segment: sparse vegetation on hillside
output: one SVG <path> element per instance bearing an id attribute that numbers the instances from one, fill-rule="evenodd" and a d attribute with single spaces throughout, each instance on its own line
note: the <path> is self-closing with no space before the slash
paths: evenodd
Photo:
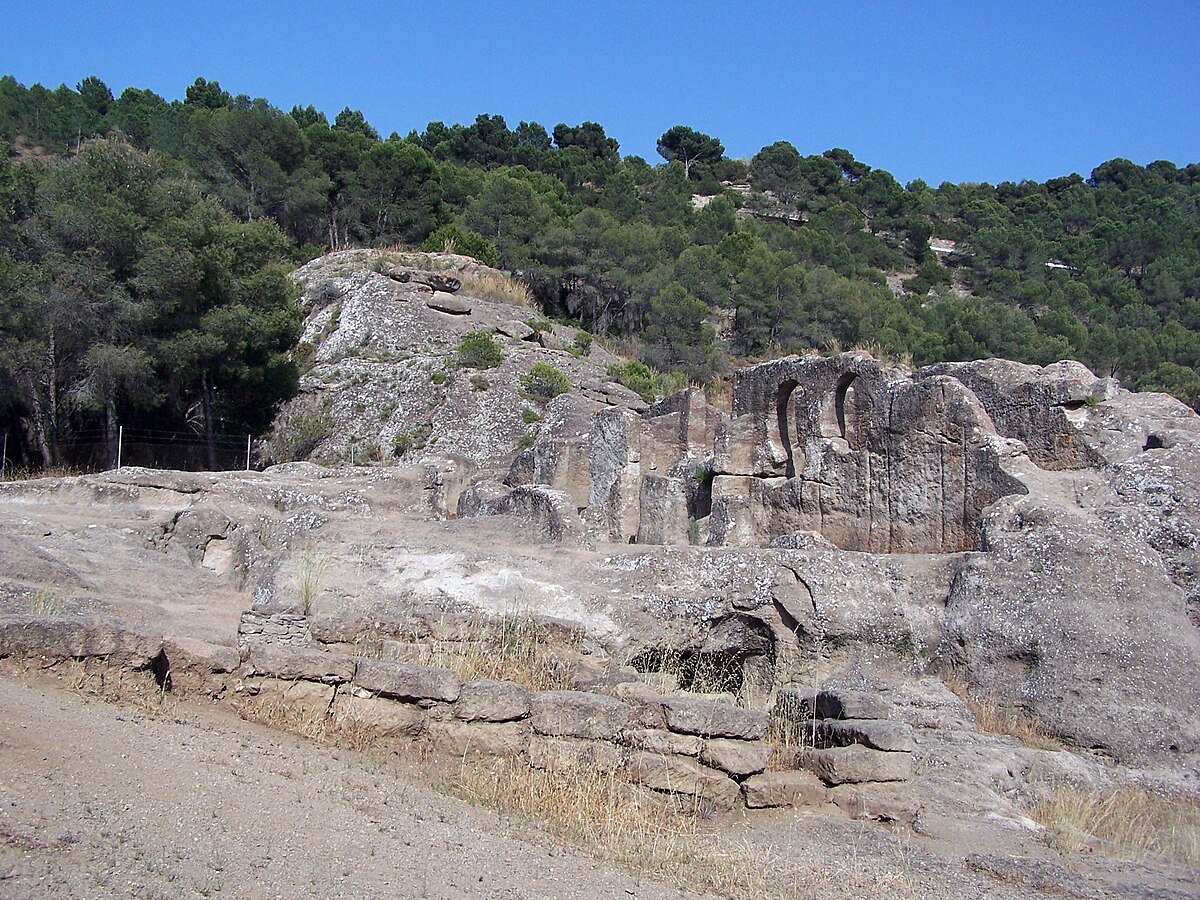
<path id="1" fill-rule="evenodd" d="M 570 383 L 565 373 L 550 363 L 538 362 L 533 364 L 529 372 L 521 377 L 521 383 L 525 391 L 530 397 L 545 402 L 568 391 L 570 387 Z"/>
<path id="2" fill-rule="evenodd" d="M 727 158 L 720 139 L 678 124 L 659 138 L 660 166 L 627 155 L 597 122 L 553 127 L 483 115 L 467 125 L 436 123 L 384 141 L 360 112 L 346 108 L 332 121 L 311 106 L 284 111 L 198 78 L 176 102 L 134 87 L 116 95 L 96 77 L 52 91 L 0 77 L 0 135 L 32 153 L 15 162 L 0 156 L 0 293 L 8 326 L 0 339 L 0 424 L 15 437 L 10 452 L 20 464 L 54 465 L 78 430 L 150 421 L 182 431 L 199 408 L 208 430 L 265 432 L 275 408 L 297 390 L 295 365 L 284 354 L 297 337 L 299 321 L 282 264 L 353 246 L 450 248 L 514 275 L 462 274 L 466 293 L 527 307 L 621 341 L 643 364 L 704 383 L 740 361 L 828 346 L 870 345 L 886 356 L 915 364 L 996 356 L 1043 364 L 1073 357 L 1138 389 L 1166 389 L 1194 406 L 1200 403 L 1200 165 L 1109 159 L 1091 171 L 1035 183 L 904 185 L 840 147 L 807 157 L 785 140 L 766 145 L 748 161 Z M 61 321 L 50 362 L 47 327 Z"/>
<path id="3" fill-rule="evenodd" d="M 465 335 L 458 344 L 455 358 L 458 365 L 467 368 L 485 369 L 499 366 L 503 360 L 503 351 L 501 347 L 488 331 L 474 331 Z"/>

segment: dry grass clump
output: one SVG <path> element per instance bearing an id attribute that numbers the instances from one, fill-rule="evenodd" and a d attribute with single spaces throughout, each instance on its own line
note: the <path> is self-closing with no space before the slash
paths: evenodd
<path id="1" fill-rule="evenodd" d="M 529 614 L 511 613 L 475 625 L 459 640 L 441 640 L 402 645 L 400 655 L 408 662 L 451 669 L 464 681 L 487 680 L 510 681 L 538 691 L 572 689 L 576 667 L 573 661 L 577 639 L 549 633 L 552 629 Z M 389 655 L 388 641 L 373 637 L 366 637 L 359 640 L 356 653 L 361 656 L 380 658 Z"/>
<path id="2" fill-rule="evenodd" d="M 1190 865 L 1200 865 L 1200 803 L 1193 799 L 1170 799 L 1140 787 L 1127 787 L 1106 790 L 1061 786 L 1047 799 L 1033 805 L 1029 810 L 1030 816 L 1048 829 L 1059 846 L 1069 852 L 1095 848 L 1096 843 L 1113 855 L 1137 860 L 1158 856 L 1184 862 Z"/>
<path id="3" fill-rule="evenodd" d="M 535 308 L 536 304 L 531 291 L 525 283 L 505 275 L 486 272 L 475 273 L 463 272 L 460 279 L 462 283 L 462 292 L 467 295 L 497 302 L 510 304 L 528 308 Z"/>
<path id="4" fill-rule="evenodd" d="M 776 861 L 742 847 L 734 847 L 701 830 L 701 808 L 692 802 L 676 806 L 628 783 L 618 775 L 582 768 L 563 771 L 543 771 L 530 768 L 524 761 L 504 760 L 490 763 L 465 762 L 447 776 L 442 788 L 461 798 L 502 811 L 516 813 L 595 856 L 672 879 L 681 885 L 730 897 L 775 897 L 801 896 L 779 888 L 772 875 Z"/>
<path id="5" fill-rule="evenodd" d="M 378 730 L 369 723 L 350 717 L 335 715 L 329 708 L 301 699 L 290 702 L 284 694 L 259 694 L 239 709 L 239 714 L 246 719 L 273 729 L 297 735 L 319 743 L 334 745 L 362 752 L 378 749 L 383 744 Z"/>
<path id="6" fill-rule="evenodd" d="M 948 689 L 962 700 L 982 731 L 1015 737 L 1028 747 L 1047 750 L 1061 750 L 1066 745 L 1047 731 L 1039 719 L 1026 713 L 1018 707 L 1004 703 L 993 697 L 980 698 L 970 695 L 965 681 L 957 672 L 943 673 L 942 679 Z"/>

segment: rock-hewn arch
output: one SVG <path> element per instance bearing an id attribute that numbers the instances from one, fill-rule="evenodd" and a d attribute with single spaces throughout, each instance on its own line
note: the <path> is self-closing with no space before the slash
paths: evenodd
<path id="1" fill-rule="evenodd" d="M 847 371 L 840 376 L 833 391 L 822 404 L 820 427 L 822 436 L 828 439 L 848 440 L 854 435 L 848 434 L 847 413 L 847 405 L 853 410 L 854 392 L 854 383 L 858 377 L 856 373 Z"/>
<path id="2" fill-rule="evenodd" d="M 780 383 L 776 391 L 776 410 L 778 435 L 782 448 L 786 454 L 786 477 L 791 478 L 795 477 L 796 473 L 792 435 L 792 421 L 794 417 L 791 404 L 792 398 L 798 386 L 798 382 L 792 378 Z"/>

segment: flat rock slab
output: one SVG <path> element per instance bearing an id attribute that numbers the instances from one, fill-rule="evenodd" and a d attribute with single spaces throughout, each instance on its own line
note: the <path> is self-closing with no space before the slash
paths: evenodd
<path id="1" fill-rule="evenodd" d="M 453 712 L 457 718 L 470 721 L 507 722 L 527 718 L 529 714 L 530 690 L 511 682 L 491 680 L 464 683 Z"/>
<path id="2" fill-rule="evenodd" d="M 387 661 L 360 659 L 353 681 L 357 686 L 382 696 L 408 700 L 420 700 L 425 699 L 452 702 L 458 699 L 462 686 L 461 681 L 455 673 L 447 669 Z"/>
<path id="3" fill-rule="evenodd" d="M 717 738 L 706 740 L 699 759 L 706 765 L 723 771 L 737 778 L 753 775 L 764 770 L 771 756 L 772 748 L 762 743 Z"/>
<path id="4" fill-rule="evenodd" d="M 129 629 L 116 620 L 103 617 L 61 617 L 12 615 L 0 617 L 0 656 L 30 657 L 56 661 L 75 658 L 104 657 L 116 664 L 136 669 L 147 667 L 163 650 L 163 640 L 161 636 L 143 634 Z"/>
<path id="5" fill-rule="evenodd" d="M 542 735 L 576 737 L 594 740 L 617 740 L 624 729 L 629 726 L 632 716 L 632 709 L 620 700 L 604 695 L 572 691 L 552 691 L 533 694 L 529 703 L 533 728 Z"/>
<path id="6" fill-rule="evenodd" d="M 519 340 L 527 340 L 534 337 L 536 333 L 534 329 L 522 322 L 514 321 L 504 321 L 494 327 L 496 333 Z"/>
<path id="7" fill-rule="evenodd" d="M 877 695 L 865 692 L 846 690 L 822 690 L 817 692 L 785 691 L 781 692 L 777 703 L 797 711 L 797 715 L 804 719 L 865 719 L 876 720 L 891 719 L 892 706 Z"/>
<path id="8" fill-rule="evenodd" d="M 645 752 L 638 752 L 631 757 L 628 768 L 631 780 L 657 791 L 692 796 L 711 804 L 715 809 L 724 810 L 732 809 L 740 800 L 740 787 L 723 773 L 701 765 L 691 758 Z"/>
<path id="9" fill-rule="evenodd" d="M 319 682 L 327 684 L 339 684 L 352 681 L 355 677 L 356 665 L 353 657 L 314 649 L 267 645 L 254 645 L 249 650 L 244 669 L 245 674 L 264 676 L 285 680 L 302 680 Z"/>
<path id="10" fill-rule="evenodd" d="M 472 304 L 451 294 L 436 289 L 428 300 L 424 304 L 431 309 L 453 315 L 470 315 L 472 311 Z"/>
<path id="11" fill-rule="evenodd" d="M 530 741 L 528 751 L 530 765 L 537 769 L 556 771 L 580 770 L 609 774 L 618 770 L 624 765 L 626 753 L 622 748 L 607 742 L 534 735 Z"/>
<path id="12" fill-rule="evenodd" d="M 820 746 L 837 747 L 859 744 L 875 750 L 895 752 L 910 752 L 914 750 L 913 730 L 906 724 L 894 721 L 861 719 L 863 720 L 824 720 L 817 723 L 816 730 L 817 742 Z"/>
<path id="13" fill-rule="evenodd" d="M 472 723 L 457 721 L 429 722 L 427 733 L 435 748 L 444 753 L 457 757 L 476 756 L 491 756 L 506 757 L 517 756 L 525 752 L 529 738 L 528 724 L 518 722 L 496 723 Z"/>
<path id="14" fill-rule="evenodd" d="M 899 783 L 882 783 L 878 784 L 847 784 L 827 789 L 826 797 L 852 818 L 890 824 L 914 825 L 920 813 L 920 802 L 910 786 Z"/>
<path id="15" fill-rule="evenodd" d="M 826 795 L 825 785 L 813 773 L 798 771 L 783 771 L 758 774 L 746 779 L 741 785 L 747 808 L 802 807 L 818 806 L 824 802 Z"/>
<path id="16" fill-rule="evenodd" d="M 844 747 L 800 751 L 797 758 L 800 767 L 812 772 L 829 785 L 852 783 L 904 781 L 911 777 L 913 772 L 912 757 L 911 753 L 894 753 L 875 750 L 856 745 Z"/>
<path id="17" fill-rule="evenodd" d="M 687 698 L 669 698 L 663 701 L 668 727 L 673 731 L 707 737 L 723 737 L 747 740 L 759 740 L 765 737 L 768 725 L 767 713 L 739 708 L 725 703 Z"/>
<path id="18" fill-rule="evenodd" d="M 632 747 L 654 753 L 690 756 L 698 756 L 705 745 L 703 739 L 694 735 L 685 735 L 655 728 L 630 729 L 624 733 L 625 742 Z"/>
<path id="19" fill-rule="evenodd" d="M 367 730 L 374 736 L 389 738 L 417 738 L 424 729 L 426 718 L 424 711 L 417 705 L 376 698 L 358 697 L 342 693 L 336 698 L 333 708 L 334 721 L 340 726 Z"/>

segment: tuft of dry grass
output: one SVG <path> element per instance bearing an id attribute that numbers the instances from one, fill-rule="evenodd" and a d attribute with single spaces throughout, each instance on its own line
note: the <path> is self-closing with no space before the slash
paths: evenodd
<path id="1" fill-rule="evenodd" d="M 1034 804 L 1028 810 L 1031 817 L 1048 829 L 1054 840 L 1063 849 L 1072 852 L 1100 847 L 1113 855 L 1136 860 L 1157 856 L 1184 862 L 1190 865 L 1200 865 L 1200 802 L 1194 799 L 1170 799 L 1140 787 L 1125 787 L 1106 790 L 1061 786 L 1047 799 Z"/>
<path id="2" fill-rule="evenodd" d="M 462 292 L 473 297 L 530 308 L 536 307 L 532 293 L 525 283 L 505 275 L 486 272 L 480 273 L 461 272 Z"/>
<path id="3" fill-rule="evenodd" d="M 472 632 L 460 640 L 426 641 L 410 646 L 404 661 L 451 669 L 464 681 L 487 680 L 510 681 L 538 691 L 572 689 L 576 668 L 571 658 L 574 648 L 572 641 L 559 638 L 557 647 L 552 644 L 548 629 L 531 615 L 519 612 L 506 614 L 477 624 Z M 361 656 L 378 657 L 383 655 L 383 640 L 369 637 L 359 640 L 356 652 Z"/>
<path id="4" fill-rule="evenodd" d="M 323 708 L 305 700 L 289 701 L 282 694 L 259 694 L 238 710 L 243 718 L 271 728 L 300 736 L 319 743 L 330 744 L 362 752 L 379 749 L 383 742 L 376 729 L 368 723 L 349 717 L 337 716 L 327 707 Z"/>
<path id="5" fill-rule="evenodd" d="M 980 698 L 971 695 L 963 678 L 956 672 L 943 673 L 942 679 L 948 689 L 962 700 L 982 731 L 1015 737 L 1025 745 L 1034 749 L 1059 750 L 1065 748 L 1063 742 L 1051 734 L 1037 717 L 1029 715 L 1017 706 L 1004 703 L 993 697 Z"/>

